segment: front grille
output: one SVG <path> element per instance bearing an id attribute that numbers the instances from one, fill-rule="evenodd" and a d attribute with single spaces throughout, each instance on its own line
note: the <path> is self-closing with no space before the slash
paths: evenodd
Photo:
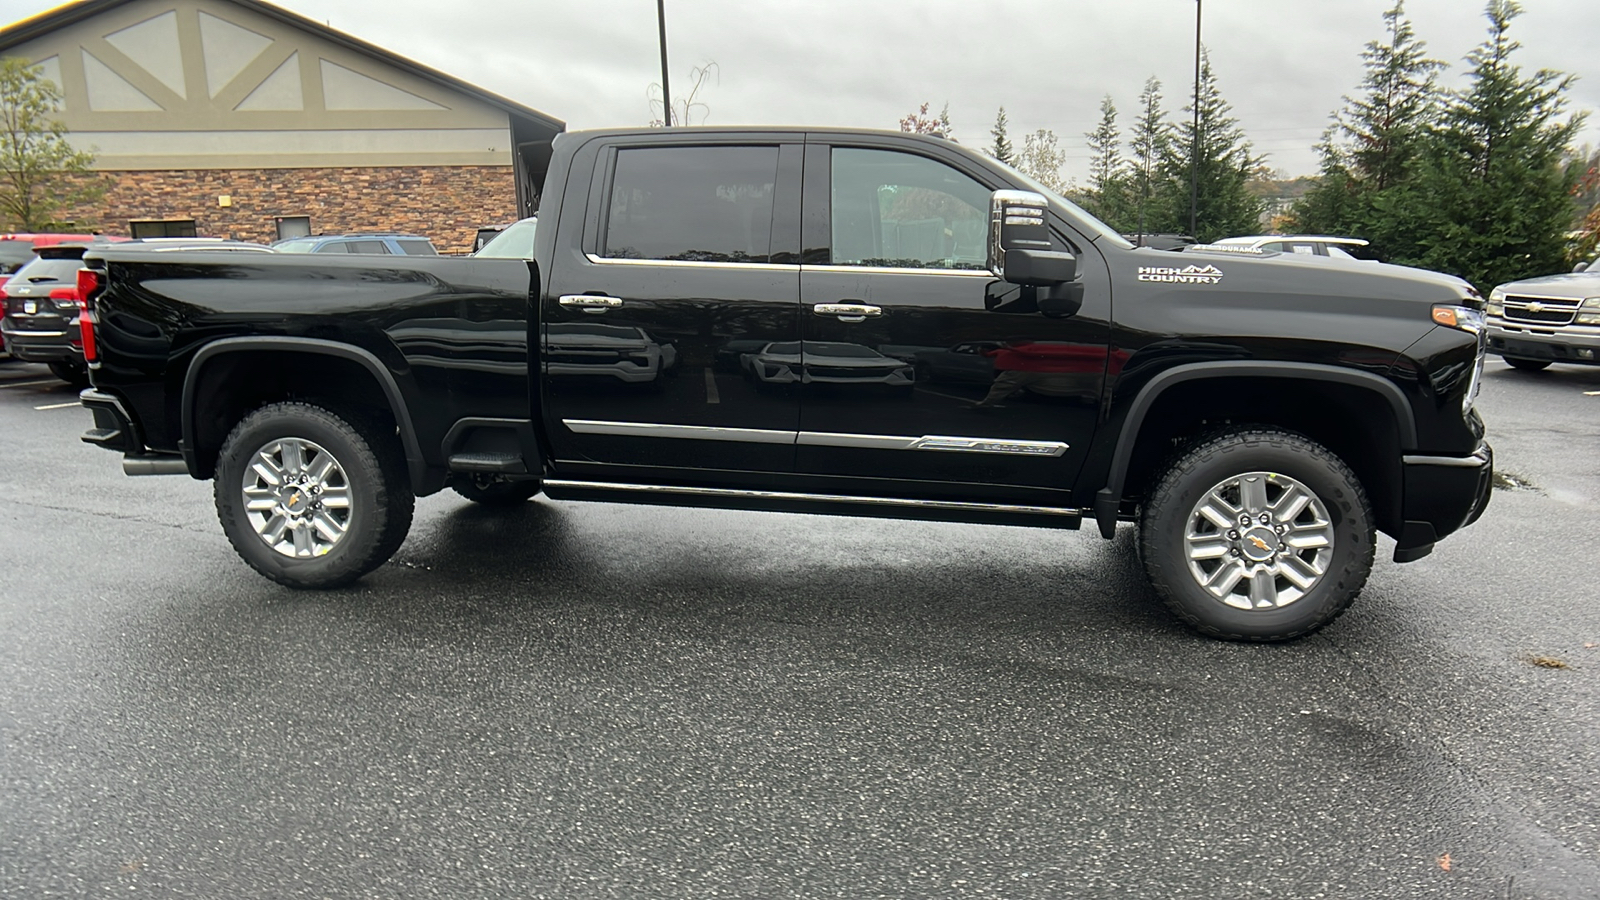
<path id="1" fill-rule="evenodd" d="M 1541 298 L 1517 296 L 1506 296 L 1504 303 L 1505 317 L 1508 321 L 1547 325 L 1569 325 L 1574 319 L 1582 300 L 1566 298 Z"/>

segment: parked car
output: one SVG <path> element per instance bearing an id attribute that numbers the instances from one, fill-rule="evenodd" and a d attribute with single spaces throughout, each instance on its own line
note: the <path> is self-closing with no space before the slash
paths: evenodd
<path id="1" fill-rule="evenodd" d="M 1600 364 L 1600 257 L 1586 264 L 1580 263 L 1575 272 L 1509 282 L 1494 288 L 1486 305 L 1488 351 L 1499 354 L 1511 367 L 1526 371 L 1540 371 L 1557 362 L 1593 365 Z"/>
<path id="2" fill-rule="evenodd" d="M 497 230 L 487 240 L 483 240 L 484 234 L 480 229 L 479 237 L 482 242 L 472 255 L 476 257 L 533 259 L 533 247 L 537 224 L 537 216 L 531 216 Z"/>
<path id="3" fill-rule="evenodd" d="M 80 389 L 88 384 L 79 319 L 82 304 L 76 277 L 86 250 L 113 246 L 113 241 L 96 239 L 86 242 L 61 243 L 39 247 L 33 259 L 12 275 L 4 287 L 4 302 L 0 304 L 0 333 L 16 359 L 48 365 L 52 373 Z M 129 241 L 117 239 L 124 246 L 146 246 L 156 249 L 249 249 L 269 253 L 267 246 L 209 238 L 160 238 Z"/>
<path id="4" fill-rule="evenodd" d="M 1197 243 L 1196 238 L 1190 235 L 1175 233 L 1142 233 L 1135 232 L 1123 234 L 1124 238 L 1137 247 L 1149 247 L 1154 249 L 1174 251 L 1181 250 Z"/>
<path id="5" fill-rule="evenodd" d="M 429 239 L 419 234 L 385 233 L 358 233 L 310 236 L 280 240 L 270 245 L 273 250 L 282 253 L 317 253 L 436 256 L 438 251 Z"/>
<path id="6" fill-rule="evenodd" d="M 1315 235 L 1286 235 L 1277 234 L 1232 237 L 1220 239 L 1212 244 L 1227 247 L 1244 247 L 1261 250 L 1348 260 L 1382 261 L 1375 252 L 1370 250 L 1370 242 L 1361 238 Z"/>
<path id="7" fill-rule="evenodd" d="M 87 234 L 46 233 L 9 233 L 0 235 L 0 290 L 4 287 L 10 276 L 23 266 L 33 261 L 36 248 L 68 242 L 83 242 L 100 240 L 121 241 L 125 238 Z M 0 336 L 0 360 L 13 358 L 2 336 Z M 4 316 L 5 304 L 0 301 L 0 319 Z"/>

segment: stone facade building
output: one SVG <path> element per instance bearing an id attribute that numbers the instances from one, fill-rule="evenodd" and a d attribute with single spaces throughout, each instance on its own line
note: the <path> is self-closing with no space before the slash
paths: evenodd
<path id="1" fill-rule="evenodd" d="M 480 226 L 505 223 L 533 212 L 560 121 L 260 0 L 79 0 L 0 30 L 0 54 L 37 62 L 64 95 L 61 117 L 75 146 L 92 151 L 106 192 L 100 201 L 63 213 L 79 227 L 126 235 L 202 234 L 266 242 L 294 232 L 401 231 L 428 235 L 443 252 L 466 252 Z"/>

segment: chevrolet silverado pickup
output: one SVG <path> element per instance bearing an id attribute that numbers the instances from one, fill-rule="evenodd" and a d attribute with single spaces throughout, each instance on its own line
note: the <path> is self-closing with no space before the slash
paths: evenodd
<path id="1" fill-rule="evenodd" d="M 1393 537 L 1395 562 L 1415 561 L 1484 511 L 1493 461 L 1474 402 L 1484 358 L 1483 300 L 1459 278 L 1390 266 L 1355 266 L 1250 248 L 1140 249 L 1071 203 L 997 161 L 940 138 L 856 130 L 699 128 L 566 133 L 553 144 L 531 259 L 262 256 L 95 249 L 80 272 L 83 340 L 93 386 L 81 396 L 95 421 L 83 440 L 122 453 L 125 472 L 211 479 L 222 529 L 246 564 L 281 584 L 314 589 L 351 582 L 384 563 L 406 538 L 415 498 L 449 487 L 480 504 L 517 504 L 531 497 L 1070 528 L 1090 519 L 1104 538 L 1128 521 L 1152 584 L 1179 619 L 1214 638 L 1263 641 L 1304 636 L 1340 616 L 1366 583 L 1380 531 Z"/>

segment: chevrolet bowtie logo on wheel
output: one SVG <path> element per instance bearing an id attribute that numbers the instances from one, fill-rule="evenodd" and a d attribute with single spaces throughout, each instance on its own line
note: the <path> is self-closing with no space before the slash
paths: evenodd
<path id="1" fill-rule="evenodd" d="M 1144 282 L 1176 283 L 1185 284 L 1219 284 L 1224 273 L 1213 265 L 1200 266 L 1190 265 L 1184 268 L 1166 267 L 1148 267 L 1142 266 L 1138 268 L 1137 280 Z"/>

